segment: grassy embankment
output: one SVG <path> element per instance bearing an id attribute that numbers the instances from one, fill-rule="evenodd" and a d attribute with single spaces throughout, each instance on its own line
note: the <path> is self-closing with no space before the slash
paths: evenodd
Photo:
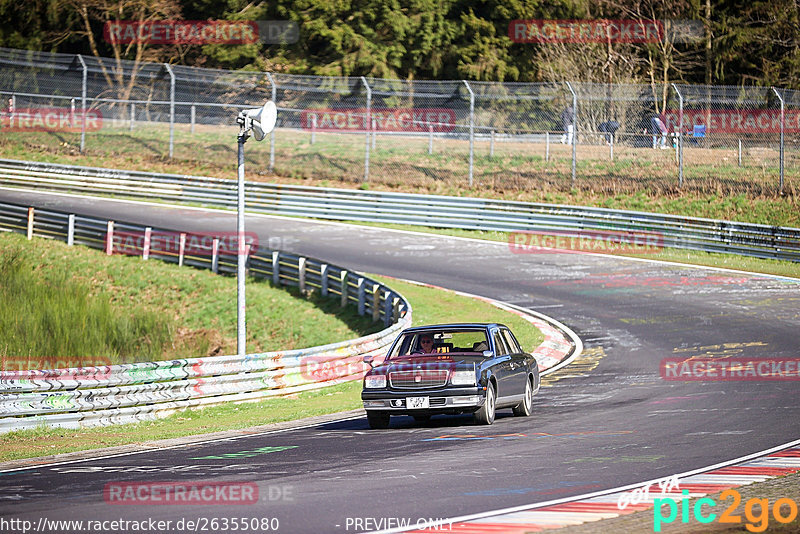
<path id="1" fill-rule="evenodd" d="M 4 369 L 16 370 L 32 362 L 39 366 L 58 353 L 57 360 L 75 362 L 84 357 L 91 363 L 103 363 L 106 358 L 123 361 L 235 352 L 235 279 L 204 271 L 130 257 L 106 256 L 102 252 L 41 239 L 28 243 L 22 235 L 0 233 L 0 331 L 4 332 Z M 359 408 L 360 383 L 351 383 L 285 398 L 181 412 L 163 420 L 116 427 L 75 430 L 42 428 L 0 435 L 0 461 L 240 428 Z M 348 308 L 340 311 L 337 299 L 299 298 L 296 292 L 271 287 L 268 283 L 251 280 L 248 286 L 248 351 L 309 346 L 356 337 L 381 328 Z M 512 327 L 525 347 L 532 349 L 542 341 L 541 333 L 521 318 L 477 300 L 389 279 L 384 281 L 405 295 L 413 305 L 415 324 L 458 321 L 499 321 Z"/>

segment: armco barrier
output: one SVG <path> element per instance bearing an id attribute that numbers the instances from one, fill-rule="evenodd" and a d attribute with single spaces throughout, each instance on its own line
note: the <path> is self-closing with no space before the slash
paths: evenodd
<path id="1" fill-rule="evenodd" d="M 357 339 L 312 348 L 251 354 L 241 360 L 238 355 L 51 370 L 0 371 L 0 432 L 30 428 L 42 425 L 72 427 L 118 424 L 164 416 L 178 409 L 256 399 L 306 390 L 360 378 L 369 367 L 365 360 L 381 358 L 399 331 L 411 324 L 411 307 L 402 296 L 380 283 L 337 266 L 275 250 L 258 251 L 248 257 L 247 266 L 251 275 L 265 277 L 278 284 L 299 286 L 303 290 L 317 288 L 323 296 L 339 297 L 343 305 L 357 305 L 361 314 L 370 313 L 375 321 L 383 319 L 386 329 Z M 0 203 L 0 230 L 52 238 L 105 250 L 116 232 L 144 234 L 164 231 L 158 229 L 12 204 Z M 236 256 L 222 254 L 213 245 L 205 253 L 192 255 L 160 251 L 149 256 L 166 261 L 232 273 L 236 273 Z"/>
<path id="2" fill-rule="evenodd" d="M 662 246 L 800 262 L 800 229 L 631 211 L 498 200 L 341 189 L 262 183 L 247 183 L 247 211 L 336 220 L 368 221 L 477 230 L 518 231 L 570 231 L 593 230 L 636 233 L 647 232 L 657 234 Z M 31 188 L 42 190 L 112 195 L 138 199 L 156 200 L 230 208 L 236 206 L 236 181 L 211 178 L 95 168 L 0 159 L 0 186 Z"/>

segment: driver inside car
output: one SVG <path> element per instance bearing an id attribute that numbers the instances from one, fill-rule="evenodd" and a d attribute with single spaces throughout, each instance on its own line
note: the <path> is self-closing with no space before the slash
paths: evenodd
<path id="1" fill-rule="evenodd" d="M 420 336 L 419 344 L 419 348 L 418 352 L 429 354 L 435 352 L 433 347 L 434 343 L 433 337 L 429 334 L 424 334 Z"/>

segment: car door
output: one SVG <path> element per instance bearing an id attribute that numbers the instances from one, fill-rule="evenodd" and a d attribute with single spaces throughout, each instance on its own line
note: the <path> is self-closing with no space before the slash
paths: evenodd
<path id="1" fill-rule="evenodd" d="M 498 386 L 497 397 L 498 405 L 503 403 L 505 397 L 518 394 L 514 392 L 513 375 L 511 367 L 511 356 L 499 330 L 496 329 L 491 332 L 495 355 L 494 360 L 494 373 L 497 379 Z"/>
<path id="2" fill-rule="evenodd" d="M 527 356 L 522 350 L 512 333 L 506 328 L 501 328 L 501 334 L 508 347 L 511 360 L 510 362 L 511 384 L 516 394 L 524 394 L 528 371 Z"/>

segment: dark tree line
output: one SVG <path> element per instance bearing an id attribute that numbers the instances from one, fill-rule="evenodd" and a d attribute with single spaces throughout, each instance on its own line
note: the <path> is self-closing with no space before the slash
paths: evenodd
<path id="1" fill-rule="evenodd" d="M 379 77 L 409 79 L 460 79 L 521 82 L 572 80 L 625 83 L 630 82 L 658 84 L 668 82 L 800 87 L 800 0 L 505 0 L 276 0 L 262 1 L 226 0 L 0 0 L 0 46 L 68 53 L 80 53 L 140 61 L 163 61 L 187 65 L 235 69 L 252 69 L 299 74 Z M 197 45 L 124 45 L 108 43 L 103 38 L 103 23 L 116 20 L 288 20 L 298 23 L 301 37 L 295 44 Z M 692 20 L 702 28 L 700 37 L 684 42 L 669 39 L 648 43 L 593 42 L 589 43 L 515 43 L 508 37 L 509 22 L 519 19 L 601 19 L 641 20 Z"/>

